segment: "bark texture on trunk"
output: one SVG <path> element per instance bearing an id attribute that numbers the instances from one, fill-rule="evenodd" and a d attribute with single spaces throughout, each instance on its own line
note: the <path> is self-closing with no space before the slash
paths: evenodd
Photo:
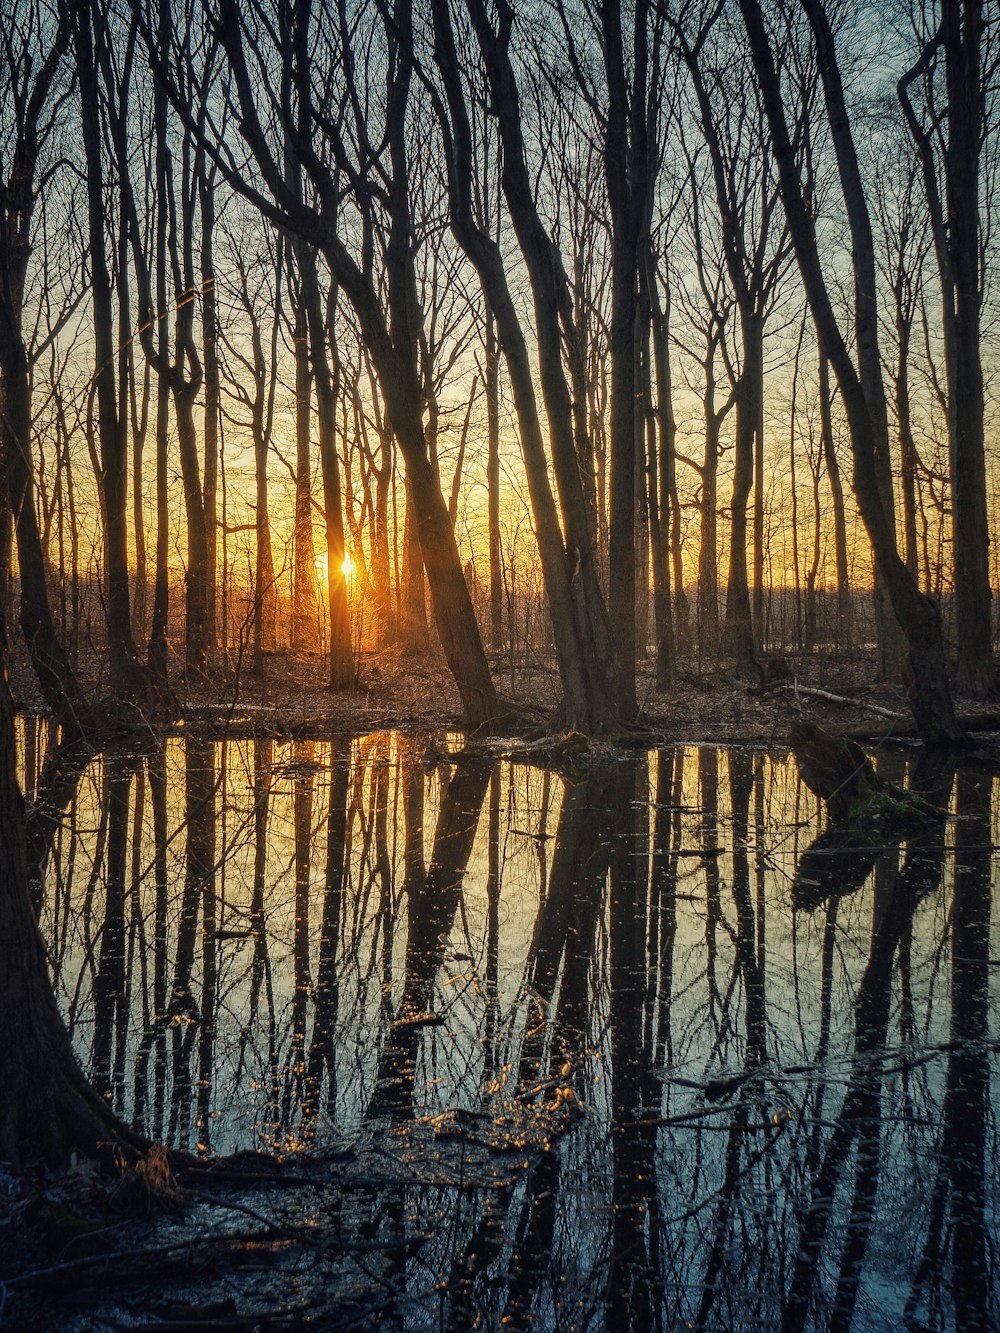
<path id="1" fill-rule="evenodd" d="M 916 145 L 921 166 L 941 286 L 952 496 L 952 528 L 957 650 L 957 686 L 980 697 L 996 687 L 996 673 L 992 655 L 991 600 L 984 425 L 985 393 L 981 352 L 982 272 L 980 177 L 984 140 L 985 95 L 983 66 L 984 20 L 982 0 L 941 0 L 939 26 L 910 68 L 896 86 L 907 124 Z M 910 96 L 911 84 L 925 77 L 931 85 L 929 113 L 938 124 L 928 130 L 916 115 Z M 944 55 L 946 108 L 934 107 L 933 66 L 941 50 Z M 942 119 L 948 128 L 945 136 L 938 134 Z M 936 143 L 943 142 L 943 151 L 936 153 Z"/>

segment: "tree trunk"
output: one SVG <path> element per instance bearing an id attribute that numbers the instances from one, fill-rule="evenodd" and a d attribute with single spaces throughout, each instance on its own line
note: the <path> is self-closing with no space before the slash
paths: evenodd
<path id="1" fill-rule="evenodd" d="M 203 164 L 198 176 L 201 211 L 201 254 L 200 258 L 203 362 L 204 372 L 204 428 L 203 499 L 205 534 L 205 553 L 204 630 L 207 664 L 211 669 L 217 650 L 218 507 L 219 433 L 221 393 L 218 345 L 218 319 L 213 237 L 215 226 L 215 186 L 214 171 Z"/>
<path id="2" fill-rule="evenodd" d="M 315 253 L 303 244 L 299 250 L 301 295 L 307 311 L 313 377 L 316 390 L 320 456 L 324 497 L 330 650 L 329 683 L 332 690 L 351 688 L 356 678 L 352 647 L 347 575 L 345 571 L 346 554 L 340 466 L 336 449 L 336 410 L 337 388 L 327 355 L 327 328 L 333 317 L 333 302 L 331 298 L 328 318 L 324 320 Z"/>
<path id="3" fill-rule="evenodd" d="M 402 587 L 401 631 L 405 645 L 415 651 L 425 651 L 428 645 L 428 629 L 426 615 L 426 598 L 423 560 L 410 484 L 407 479 L 404 486 L 403 552 L 401 577 Z"/>
<path id="4" fill-rule="evenodd" d="M 292 567 L 291 649 L 298 654 L 316 652 L 318 634 L 315 551 L 312 527 L 311 461 L 310 457 L 312 408 L 311 403 L 312 380 L 307 310 L 301 284 L 303 242 L 298 242 L 289 247 L 298 274 L 299 290 L 293 301 L 295 386 L 295 492 Z"/>
<path id="5" fill-rule="evenodd" d="M 637 713 L 636 678 L 636 465 L 636 350 L 637 312 L 636 287 L 647 207 L 648 165 L 646 158 L 645 77 L 648 56 L 645 37 L 635 43 L 636 62 L 630 87 L 625 65 L 622 12 L 619 0 L 606 0 L 600 7 L 608 104 L 603 149 L 611 221 L 610 440 L 609 611 L 616 672 L 616 702 L 620 721 L 631 721 Z M 632 20 L 636 30 L 645 33 L 646 0 L 638 0 Z"/>
<path id="6" fill-rule="evenodd" d="M 819 361 L 819 383 L 822 443 L 831 492 L 833 510 L 838 619 L 838 626 L 841 644 L 846 647 L 852 645 L 854 636 L 853 608 L 849 577 L 846 516 L 842 478 L 833 435 L 832 416 L 832 397 L 829 379 L 829 362 L 821 349 Z"/>
<path id="7" fill-rule="evenodd" d="M 153 238 L 155 261 L 155 310 L 140 311 L 140 323 L 144 314 L 147 320 L 158 312 L 154 352 L 152 329 L 143 344 L 148 359 L 153 360 L 156 376 L 155 471 L 156 521 L 153 601 L 147 659 L 149 668 L 156 678 L 165 683 L 168 675 L 169 559 L 169 494 L 168 458 L 170 390 L 167 369 L 169 358 L 168 322 L 163 316 L 167 308 L 167 245 L 168 223 L 167 179 L 167 98 L 158 81 L 154 81 L 153 114 L 155 145 L 154 174 L 157 197 Z M 160 46 L 165 46 L 169 30 L 167 8 L 163 6 L 160 17 Z"/>
<path id="8" fill-rule="evenodd" d="M 495 654 L 502 649 L 502 562 L 500 516 L 499 397 L 499 366 L 500 354 L 492 311 L 484 294 L 486 304 L 485 321 L 485 390 L 487 421 L 487 482 L 489 562 L 490 576 L 490 642 Z"/>
<path id="9" fill-rule="evenodd" d="M 738 672 L 756 674 L 757 655 L 749 592 L 747 563 L 748 533 L 747 510 L 754 478 L 755 448 L 762 420 L 763 353 L 763 327 L 761 317 L 745 312 L 742 319 L 743 335 L 743 365 L 735 390 L 736 427 L 733 489 L 731 507 L 731 539 L 725 622 L 727 651 L 735 657 Z"/>
<path id="10" fill-rule="evenodd" d="M 659 485 L 665 471 L 660 453 L 670 445 L 662 433 L 662 414 L 654 411 L 649 340 L 654 318 L 649 290 L 649 277 L 651 266 L 647 264 L 642 273 L 641 299 L 643 308 L 644 334 L 640 346 L 640 367 L 642 379 L 642 418 L 645 431 L 645 462 L 643 482 L 646 489 L 646 507 L 653 588 L 656 684 L 658 689 L 669 689 L 673 676 L 674 640 L 671 607 L 670 567 L 668 544 L 670 528 L 670 499 L 665 487 Z M 660 380 L 657 391 L 662 395 L 663 389 Z"/>
<path id="11" fill-rule="evenodd" d="M 984 26 L 981 0 L 942 0 L 939 29 L 925 45 L 917 62 L 899 81 L 897 90 L 907 124 L 918 149 L 941 284 L 952 494 L 953 556 L 958 656 L 956 682 L 960 689 L 982 696 L 996 687 L 992 655 L 990 567 L 984 440 L 984 389 L 980 337 L 982 294 L 980 218 L 980 170 L 984 139 L 983 119 L 985 102 L 982 65 Z M 929 131 L 919 123 L 910 101 L 909 86 L 918 77 L 933 79 L 932 63 L 943 46 L 948 110 L 935 114 L 936 125 Z M 942 163 L 935 162 L 935 144 L 939 139 L 941 118 L 948 123 Z M 939 180 L 943 177 L 944 198 L 942 202 Z"/>
<path id="12" fill-rule="evenodd" d="M 105 211 L 103 157 L 99 87 L 94 60 L 94 42 L 90 0 L 76 0 L 74 12 L 75 38 L 86 168 L 91 278 L 94 330 L 95 374 L 100 450 L 100 486 L 104 517 L 105 600 L 111 674 L 114 685 L 129 698 L 145 692 L 132 633 L 128 566 L 127 455 L 119 428 L 116 398 L 112 295 L 105 237 Z"/>
<path id="13" fill-rule="evenodd" d="M 647 247 L 649 252 L 646 266 L 651 315 L 656 386 L 656 410 L 659 465 L 658 489 L 660 516 L 671 564 L 674 620 L 674 651 L 678 656 L 690 651 L 690 610 L 684 584 L 683 549 L 681 526 L 681 512 L 676 473 L 676 419 L 674 414 L 670 349 L 670 321 L 671 299 L 668 285 L 665 300 L 661 305 L 658 278 L 651 247 Z"/>
<path id="14" fill-rule="evenodd" d="M 954 354 L 950 364 L 950 404 L 954 571 L 958 657 L 956 683 L 960 689 L 982 696 L 996 687 L 992 650 L 989 546 L 984 439 L 984 385 L 980 340 L 982 295 L 979 180 L 983 141 L 984 92 L 981 65 L 984 30 L 982 0 L 944 0 L 941 6 L 948 96 L 948 138 L 946 157 L 947 232 L 954 289 Z"/>
<path id="15" fill-rule="evenodd" d="M 698 628 L 700 653 L 713 662 L 719 652 L 720 638 L 718 582 L 718 482 L 720 437 L 723 412 L 715 408 L 716 388 L 714 361 L 718 337 L 710 330 L 706 347 L 704 402 L 705 442 L 701 471 L 702 487 L 700 507 L 700 536 L 698 566 Z"/>

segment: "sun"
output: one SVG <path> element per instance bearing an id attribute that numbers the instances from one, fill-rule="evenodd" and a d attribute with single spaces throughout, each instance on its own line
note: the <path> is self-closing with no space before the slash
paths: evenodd
<path id="1" fill-rule="evenodd" d="M 315 560 L 316 568 L 318 577 L 325 580 L 328 572 L 328 559 L 326 550 L 317 553 Z M 340 567 L 343 577 L 348 580 L 355 574 L 355 564 L 349 552 L 345 552 Z"/>

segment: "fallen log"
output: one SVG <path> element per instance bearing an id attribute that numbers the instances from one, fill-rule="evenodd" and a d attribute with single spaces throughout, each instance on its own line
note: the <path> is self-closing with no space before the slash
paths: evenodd
<path id="1" fill-rule="evenodd" d="M 791 731 L 792 746 L 803 781 L 827 806 L 831 821 L 849 825 L 858 830 L 902 837 L 908 829 L 918 828 L 942 819 L 943 812 L 915 792 L 905 790 L 888 783 L 878 775 L 869 757 L 858 743 L 849 737 L 833 735 L 806 718 L 793 720 Z"/>

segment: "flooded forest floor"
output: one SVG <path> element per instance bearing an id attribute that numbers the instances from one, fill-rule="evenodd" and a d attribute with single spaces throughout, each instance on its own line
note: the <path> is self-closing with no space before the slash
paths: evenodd
<path id="1" fill-rule="evenodd" d="M 731 665 L 708 665 L 692 655 L 679 659 L 670 688 L 657 689 L 652 658 L 640 665 L 638 676 L 639 719 L 631 738 L 656 743 L 703 741 L 712 744 L 788 744 L 792 719 L 802 712 L 830 729 L 863 739 L 914 735 L 905 690 L 900 683 L 878 683 L 872 653 L 823 651 L 767 656 L 748 674 L 739 676 Z M 218 663 L 206 677 L 173 678 L 179 725 L 249 735 L 295 736 L 397 729 L 458 730 L 462 727 L 460 697 L 440 651 L 413 652 L 395 646 L 360 653 L 356 689 L 332 692 L 325 683 L 326 663 L 320 655 L 267 654 L 262 675 L 256 675 L 238 660 Z M 491 655 L 497 690 L 521 712 L 515 728 L 523 736 L 540 736 L 560 730 L 557 712 L 561 692 L 555 662 Z M 22 711 L 42 714 L 44 710 L 29 663 L 15 654 L 11 671 L 13 694 Z M 999 701 L 957 700 L 960 715 L 977 730 L 1000 730 Z"/>
<path id="2" fill-rule="evenodd" d="M 120 1117 L 159 1148 L 110 1177 L 81 1160 L 68 1172 L 18 1179 L 0 1163 L 0 1330 L 480 1329 L 591 1330 L 985 1333 L 1000 1321 L 999 916 L 994 888 L 1000 849 L 1000 771 L 985 751 L 956 768 L 882 737 L 908 728 L 903 690 L 871 686 L 872 664 L 858 658 L 789 659 L 757 683 L 683 662 L 670 692 L 640 681 L 643 729 L 565 764 L 527 747 L 467 747 L 459 733 L 458 700 L 438 661 L 389 653 L 364 658 L 358 692 L 330 695 L 318 659 L 269 658 L 263 681 L 242 673 L 181 686 L 182 721 L 166 734 L 108 744 L 62 784 L 40 870 L 40 922 L 55 992 L 83 1071 Z M 786 741 L 798 713 L 870 740 L 880 778 L 918 791 L 947 815 L 903 836 L 845 837 L 803 782 Z M 46 803 L 54 730 L 31 709 L 30 682 L 16 670 L 23 786 L 29 808 Z M 498 687 L 525 708 L 524 738 L 551 731 L 558 680 L 537 662 L 513 674 L 499 664 Z"/>

